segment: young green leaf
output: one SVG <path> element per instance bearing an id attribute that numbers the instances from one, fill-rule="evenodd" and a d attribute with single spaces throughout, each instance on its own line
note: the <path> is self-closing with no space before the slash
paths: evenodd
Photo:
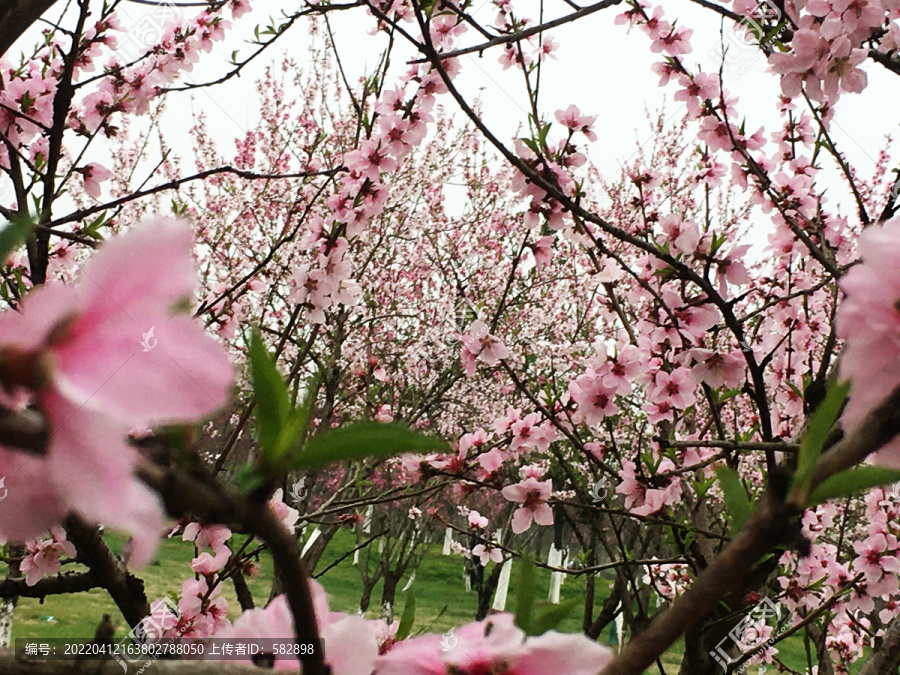
<path id="1" fill-rule="evenodd" d="M 411 589 L 406 595 L 406 600 L 404 608 L 396 634 L 396 639 L 401 640 L 406 639 L 409 635 L 412 629 L 415 620 L 416 608 L 416 602 L 414 593 Z"/>
<path id="2" fill-rule="evenodd" d="M 252 493 L 266 483 L 266 476 L 259 471 L 258 468 L 250 464 L 244 464 L 235 471 L 235 482 L 239 490 L 246 494 Z"/>
<path id="3" fill-rule="evenodd" d="M 10 254 L 15 250 L 23 243 L 30 233 L 32 229 L 32 222 L 27 218 L 22 217 L 14 220 L 3 227 L 0 231 L 0 264 L 4 263 Z"/>
<path id="4" fill-rule="evenodd" d="M 320 466 L 333 462 L 347 460 L 356 460 L 369 457 L 388 457 L 409 452 L 447 451 L 447 445 L 443 440 L 420 433 L 398 424 L 387 424 L 372 422 L 357 422 L 321 434 L 309 440 L 304 449 L 295 456 L 292 462 L 292 468 L 307 468 Z"/>
<path id="5" fill-rule="evenodd" d="M 797 470 L 794 481 L 795 486 L 792 491 L 800 496 L 802 501 L 808 493 L 808 488 L 826 439 L 839 415 L 849 390 L 849 382 L 838 384 L 834 383 L 830 386 L 824 398 L 811 418 L 807 431 L 803 439 L 799 450 Z"/>
<path id="6" fill-rule="evenodd" d="M 255 414 L 258 427 L 259 443 L 264 457 L 269 460 L 277 460 L 279 455 L 278 440 L 283 428 L 290 423 L 289 419 L 291 410 L 289 393 L 286 383 L 277 369 L 275 362 L 268 352 L 259 332 L 255 329 L 252 334 L 249 353 L 252 381 L 256 403 Z"/>
<path id="7" fill-rule="evenodd" d="M 826 439 L 834 424 L 841 410 L 849 390 L 850 383 L 846 382 L 830 386 L 821 403 L 815 411 L 812 417 L 807 431 L 801 443 L 798 460 L 798 475 L 806 472 L 811 473 L 820 455 Z"/>
<path id="8" fill-rule="evenodd" d="M 541 610 L 534 614 L 527 631 L 527 635 L 540 635 L 557 627 L 571 612 L 579 603 L 579 600 L 570 600 L 557 605 L 549 604 L 542 606 Z"/>
<path id="9" fill-rule="evenodd" d="M 727 512 L 732 524 L 732 531 L 737 532 L 742 528 L 749 518 L 751 510 L 749 499 L 746 490 L 737 473 L 729 467 L 720 467 L 716 472 L 724 495 Z"/>
<path id="10" fill-rule="evenodd" d="M 529 560 L 523 558 L 521 563 L 516 585 L 516 605 L 515 624 L 528 634 L 531 625 L 536 591 L 536 577 L 534 564 Z"/>
<path id="11" fill-rule="evenodd" d="M 855 493 L 862 492 L 878 486 L 900 482 L 900 471 L 869 465 L 861 465 L 831 476 L 814 489 L 810 497 L 810 505 L 819 504 L 829 499 L 845 497 Z"/>

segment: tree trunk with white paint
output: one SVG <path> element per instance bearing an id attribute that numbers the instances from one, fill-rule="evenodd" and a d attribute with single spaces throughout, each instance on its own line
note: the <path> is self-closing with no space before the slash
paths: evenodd
<path id="1" fill-rule="evenodd" d="M 550 587 L 548 597 L 549 601 L 553 604 L 559 604 L 563 573 L 555 571 L 551 573 Z M 562 567 L 562 551 L 556 548 L 554 544 L 551 544 L 550 550 L 548 555 L 547 564 L 552 567 Z"/>
<path id="2" fill-rule="evenodd" d="M 0 648 L 6 648 L 10 646 L 12 633 L 14 615 L 16 606 L 15 599 L 4 599 L 0 601 Z"/>
<path id="3" fill-rule="evenodd" d="M 509 558 L 503 563 L 492 607 L 496 611 L 505 611 L 509 584 L 511 573 L 512 558 Z"/>
<path id="4" fill-rule="evenodd" d="M 321 532 L 318 527 L 314 527 L 311 534 L 307 540 L 304 545 L 301 553 L 301 557 L 306 554 L 308 550 L 312 547 L 321 534 Z"/>
<path id="5" fill-rule="evenodd" d="M 448 527 L 445 530 L 445 535 L 443 544 L 442 555 L 446 556 L 451 554 L 451 545 L 453 541 L 452 529 Z"/>

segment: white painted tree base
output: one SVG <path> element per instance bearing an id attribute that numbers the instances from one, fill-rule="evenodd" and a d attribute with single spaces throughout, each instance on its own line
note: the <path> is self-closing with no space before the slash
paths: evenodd
<path id="1" fill-rule="evenodd" d="M 499 576 L 498 583 L 493 602 L 492 609 L 496 611 L 505 611 L 511 571 L 512 558 L 504 562 Z"/>

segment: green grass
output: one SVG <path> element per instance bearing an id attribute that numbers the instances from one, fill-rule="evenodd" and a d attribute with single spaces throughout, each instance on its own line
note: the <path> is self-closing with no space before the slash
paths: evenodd
<path id="1" fill-rule="evenodd" d="M 442 556 L 440 545 L 431 545 L 418 571 L 412 587 L 416 597 L 417 611 L 413 632 L 443 632 L 474 620 L 477 604 L 477 594 L 465 592 L 462 560 L 458 555 Z M 109 613 L 117 623 L 118 634 L 123 635 L 128 631 L 115 606 L 103 590 L 84 593 L 48 597 L 44 600 L 21 598 L 16 613 L 13 638 L 51 638 L 90 639 L 103 613 Z M 182 581 L 190 575 L 190 562 L 194 554 L 193 546 L 177 537 L 162 542 L 157 559 L 139 572 L 151 600 L 169 595 L 175 599 L 179 596 Z M 362 587 L 357 569 L 349 556 L 319 579 L 327 592 L 332 611 L 357 612 Z M 584 577 L 569 577 L 561 588 L 561 601 L 576 600 L 574 609 L 558 628 L 564 632 L 580 632 L 586 581 Z M 262 554 L 259 574 L 248 582 L 258 607 L 265 605 L 271 585 L 272 569 L 270 558 Z M 352 534 L 342 530 L 331 541 L 318 566 L 319 571 L 338 559 L 356 544 Z M 805 654 L 801 637 L 792 637 L 778 645 L 782 659 L 791 667 L 804 672 Z M 537 600 L 546 600 L 549 591 L 550 575 L 548 571 L 537 569 Z M 662 658 L 666 673 L 677 673 L 681 649 L 677 645 Z M 234 618 L 240 611 L 231 583 L 225 583 L 221 593 L 228 600 L 230 618 Z M 519 563 L 514 561 L 506 610 L 514 612 L 516 604 L 515 586 Z M 368 618 L 377 618 L 380 611 L 381 583 L 373 591 Z M 597 607 L 609 589 L 608 581 L 598 577 L 596 585 Z M 398 587 L 395 610 L 398 619 L 402 612 L 406 597 L 398 591 L 406 584 L 406 576 Z M 111 534 L 107 539 L 114 550 L 121 547 L 122 539 Z M 378 556 L 374 545 L 360 554 Z M 610 634 L 605 630 L 601 642 Z M 77 569 L 76 565 L 63 569 Z"/>

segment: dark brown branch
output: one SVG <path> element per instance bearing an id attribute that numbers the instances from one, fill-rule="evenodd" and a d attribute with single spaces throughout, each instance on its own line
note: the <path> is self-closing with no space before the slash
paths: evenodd
<path id="1" fill-rule="evenodd" d="M 167 190 L 175 189 L 186 183 L 198 180 L 203 180 L 211 176 L 224 173 L 231 174 L 247 180 L 274 180 L 317 177 L 318 176 L 332 176 L 344 169 L 339 168 L 320 171 L 288 174 L 262 174 L 240 170 L 230 166 L 223 166 L 197 173 L 193 175 L 169 181 L 160 185 L 133 193 L 106 203 L 79 210 L 67 215 L 53 220 L 44 225 L 45 229 L 57 234 L 53 229 L 63 224 L 79 221 L 97 213 L 124 205 L 129 202 Z"/>
<path id="2" fill-rule="evenodd" d="M 887 69 L 895 74 L 900 75 L 900 58 L 892 57 L 872 49 L 868 52 L 869 57 Z"/>
<path id="3" fill-rule="evenodd" d="M 601 10 L 620 4 L 623 0 L 603 0 L 592 5 L 587 6 L 577 11 L 554 20 L 546 22 L 512 34 L 499 36 L 481 44 L 446 52 L 439 54 L 440 59 L 445 59 L 476 52 L 480 53 L 494 46 L 516 42 L 542 32 L 577 20 Z M 429 57 L 410 61 L 410 65 L 428 62 Z"/>
<path id="4" fill-rule="evenodd" d="M 79 573 L 73 572 L 41 579 L 34 586 L 27 586 L 24 579 L 6 579 L 0 582 L 0 598 L 8 598 L 17 596 L 35 598 L 41 598 L 51 595 L 81 592 L 104 586 L 100 575 L 93 571 Z"/>
<path id="5" fill-rule="evenodd" d="M 193 477 L 173 467 L 165 469 L 154 465 L 145 465 L 139 471 L 140 478 L 159 494 L 170 516 L 178 518 L 188 516 L 207 523 L 237 524 L 242 530 L 257 536 L 268 544 L 275 563 L 283 572 L 285 592 L 294 620 L 297 643 L 321 645 L 306 571 L 301 561 L 296 539 L 283 525 L 274 514 L 266 501 L 250 498 L 232 488 L 205 477 Z M 320 647 L 314 654 L 302 658 L 305 675 L 327 675 L 328 669 L 322 661 Z"/>
<path id="6" fill-rule="evenodd" d="M 4 56 L 23 33 L 48 10 L 57 0 L 3 0 L 0 4 L 0 56 Z"/>
<path id="7" fill-rule="evenodd" d="M 86 564 L 99 579 L 102 587 L 106 589 L 131 628 L 137 625 L 151 612 L 144 588 L 142 580 L 128 573 L 123 564 L 119 561 L 103 539 L 99 529 L 82 521 L 78 516 L 72 515 L 67 519 L 65 524 L 70 540 L 75 546 L 78 553 L 78 560 Z"/>
<path id="8" fill-rule="evenodd" d="M 633 639 L 613 662 L 602 671 L 602 675 L 638 675 L 683 634 L 697 623 L 725 597 L 741 589 L 745 580 L 761 557 L 778 545 L 795 543 L 799 532 L 798 517 L 802 513 L 804 496 L 799 488 L 794 488 L 787 502 L 774 495 L 767 495 L 747 524 L 717 559 L 701 573 L 680 599 L 645 631 Z M 857 429 L 834 446 L 820 458 L 813 476 L 811 490 L 830 477 L 857 464 L 900 433 L 900 387 L 883 403 L 870 413 Z"/>

